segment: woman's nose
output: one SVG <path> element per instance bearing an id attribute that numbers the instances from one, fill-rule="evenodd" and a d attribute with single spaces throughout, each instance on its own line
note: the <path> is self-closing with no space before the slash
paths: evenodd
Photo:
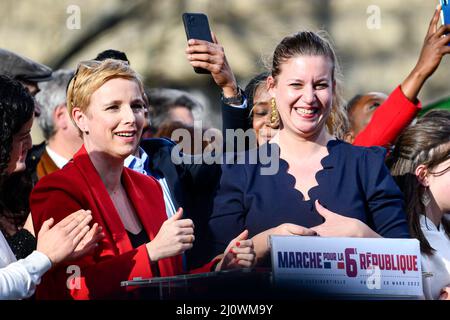
<path id="1" fill-rule="evenodd" d="M 131 107 L 132 106 L 127 106 L 121 109 L 124 111 L 122 112 L 124 121 L 126 123 L 132 123 L 136 122 L 136 116 Z"/>
<path id="2" fill-rule="evenodd" d="M 313 103 L 315 98 L 315 93 L 314 89 L 310 86 L 306 86 L 303 91 L 301 99 L 304 103 L 309 104 L 309 105 Z"/>

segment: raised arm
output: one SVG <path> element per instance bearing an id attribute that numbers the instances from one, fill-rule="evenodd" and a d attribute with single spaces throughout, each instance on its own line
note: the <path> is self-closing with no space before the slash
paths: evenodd
<path id="1" fill-rule="evenodd" d="M 436 10 L 430 23 L 419 58 L 416 65 L 406 79 L 402 82 L 401 87 L 402 91 L 409 100 L 414 102 L 416 99 L 424 83 L 436 70 L 440 64 L 444 56 L 450 52 L 450 46 L 448 46 L 450 39 L 446 34 L 450 32 L 450 25 L 444 25 L 438 28 L 441 9 L 440 5 Z"/>
<path id="2" fill-rule="evenodd" d="M 248 126 L 248 115 L 245 97 L 243 97 L 231 68 L 227 60 L 223 46 L 219 43 L 216 36 L 212 32 L 213 43 L 201 40 L 192 39 L 188 41 L 188 46 L 186 49 L 186 54 L 190 64 L 194 67 L 200 67 L 209 70 L 214 81 L 221 90 L 223 98 L 222 105 L 222 130 L 224 135 L 226 129 L 241 129 L 246 130 Z M 229 103 L 226 101 L 234 101 Z"/>
<path id="3" fill-rule="evenodd" d="M 450 53 L 450 46 L 447 45 L 450 41 L 450 37 L 444 35 L 450 31 L 450 25 L 442 26 L 438 28 L 439 19 L 441 8 L 437 7 L 429 26 L 419 58 L 416 65 L 400 86 L 393 91 L 385 102 L 378 107 L 374 113 L 372 118 L 367 127 L 356 136 L 353 142 L 354 145 L 363 146 L 386 146 L 392 143 L 404 128 L 410 124 L 420 110 L 421 106 L 418 100 L 418 95 L 425 82 L 437 69 L 444 55 Z"/>

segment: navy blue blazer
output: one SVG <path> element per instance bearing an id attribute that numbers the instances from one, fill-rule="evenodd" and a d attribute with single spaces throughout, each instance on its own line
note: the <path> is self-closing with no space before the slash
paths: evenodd
<path id="1" fill-rule="evenodd" d="M 210 255 L 222 252 L 230 241 L 245 229 L 249 229 L 249 237 L 284 223 L 292 223 L 310 228 L 325 222 L 317 212 L 314 205 L 316 198 L 325 207 L 332 211 L 348 217 L 356 218 L 362 221 L 383 237 L 396 238 L 410 238 L 404 208 L 403 196 L 384 163 L 385 153 L 384 149 L 377 147 L 366 148 L 354 146 L 339 140 L 331 140 L 327 145 L 329 155 L 322 159 L 321 163 L 323 167 L 316 175 L 317 185 L 308 191 L 310 200 L 305 201 L 302 193 L 295 189 L 295 178 L 287 172 L 288 168 L 287 161 L 277 158 L 280 162 L 277 174 L 271 175 L 261 175 L 261 169 L 270 166 L 261 164 L 261 160 L 254 164 L 248 164 L 249 151 L 245 152 L 246 164 L 223 164 L 220 185 L 214 200 L 213 211 L 209 223 L 209 231 L 213 247 Z M 277 144 L 266 144 L 259 147 L 269 156 L 280 149 Z"/>

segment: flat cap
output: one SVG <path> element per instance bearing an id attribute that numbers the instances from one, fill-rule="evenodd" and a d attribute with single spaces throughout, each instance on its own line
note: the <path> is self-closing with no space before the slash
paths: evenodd
<path id="1" fill-rule="evenodd" d="M 7 50 L 0 48 L 0 74 L 8 76 L 18 80 L 22 80 L 26 81 L 37 82 L 47 81 L 52 79 L 52 69 L 44 65 L 34 61 L 28 58 Z"/>

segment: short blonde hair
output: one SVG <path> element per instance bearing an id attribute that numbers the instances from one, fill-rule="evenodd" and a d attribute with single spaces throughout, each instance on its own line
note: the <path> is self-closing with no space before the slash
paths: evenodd
<path id="1" fill-rule="evenodd" d="M 145 93 L 143 83 L 141 76 L 130 67 L 128 63 L 119 60 L 111 59 L 107 59 L 103 61 L 91 60 L 82 62 L 79 64 L 74 76 L 68 85 L 67 96 L 67 106 L 70 118 L 75 123 L 72 115 L 72 111 L 74 107 L 80 108 L 82 112 L 86 112 L 89 105 L 92 94 L 104 84 L 108 81 L 115 78 L 122 78 L 135 81 L 139 87 L 145 104 L 148 105 L 148 100 Z"/>

